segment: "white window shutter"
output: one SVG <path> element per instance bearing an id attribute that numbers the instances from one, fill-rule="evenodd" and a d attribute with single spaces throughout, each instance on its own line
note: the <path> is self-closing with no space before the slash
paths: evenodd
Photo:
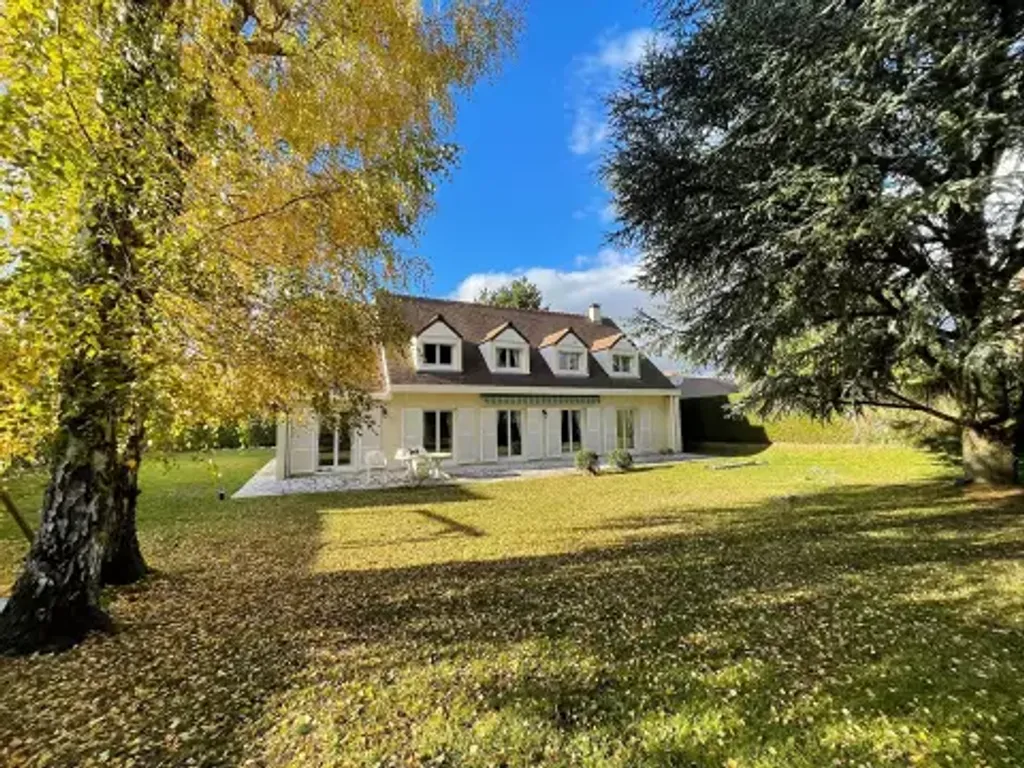
<path id="1" fill-rule="evenodd" d="M 640 422 L 637 437 L 637 450 L 649 452 L 654 450 L 653 442 L 652 429 L 653 416 L 651 407 L 644 407 L 640 409 L 639 416 Z"/>
<path id="2" fill-rule="evenodd" d="M 561 425 L 562 411 L 558 409 L 548 409 L 546 419 L 547 431 L 547 439 L 546 452 L 548 456 L 557 456 L 561 454 Z"/>
<path id="3" fill-rule="evenodd" d="M 603 418 L 604 416 L 604 451 L 609 452 L 616 448 L 617 427 L 616 408 L 612 407 L 604 408 Z"/>
<path id="4" fill-rule="evenodd" d="M 418 408 L 405 408 L 403 411 L 403 425 L 402 444 L 404 448 L 409 449 L 422 447 L 423 439 L 423 410 Z"/>
<path id="5" fill-rule="evenodd" d="M 494 409 L 480 409 L 480 455 L 481 461 L 497 461 L 497 411 Z"/>
<path id="6" fill-rule="evenodd" d="M 317 447 L 319 423 L 314 414 L 306 412 L 290 416 L 289 433 L 289 460 L 291 474 L 306 474 L 315 472 L 318 452 Z"/>
<path id="7" fill-rule="evenodd" d="M 381 449 L 382 443 L 381 425 L 383 420 L 380 407 L 373 407 L 366 416 L 366 420 L 358 429 L 354 430 L 353 439 L 354 454 L 358 457 L 358 466 L 365 466 L 365 457 L 367 452 Z"/>
<path id="8" fill-rule="evenodd" d="M 460 408 L 455 411 L 454 417 L 455 423 L 454 427 L 455 435 L 455 459 L 457 463 L 471 463 L 478 460 L 479 452 L 477 441 L 477 408 Z"/>
<path id="9" fill-rule="evenodd" d="M 586 449 L 598 454 L 603 452 L 602 441 L 601 418 L 601 409 L 597 407 L 592 407 L 587 409 L 586 416 L 586 428 L 584 441 Z"/>
<path id="10" fill-rule="evenodd" d="M 527 412 L 527 421 L 526 448 L 525 453 L 527 459 L 538 459 L 543 458 L 544 452 L 544 417 L 542 409 L 538 408 L 530 408 Z"/>

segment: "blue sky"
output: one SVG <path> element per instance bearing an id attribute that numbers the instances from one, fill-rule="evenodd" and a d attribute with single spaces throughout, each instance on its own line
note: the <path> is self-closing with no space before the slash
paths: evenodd
<path id="1" fill-rule="evenodd" d="M 621 319 L 650 301 L 627 282 L 635 273 L 634 258 L 609 248 L 605 241 L 613 212 L 595 171 L 602 151 L 605 114 L 601 98 L 614 86 L 622 70 L 638 57 L 651 37 L 653 10 L 643 0 L 530 0 L 525 9 L 525 24 L 516 50 L 498 73 L 461 100 L 453 138 L 461 148 L 460 164 L 438 190 L 435 210 L 424 223 L 421 237 L 408 248 L 425 259 L 432 271 L 421 291 L 429 295 L 471 298 L 483 287 L 496 285 L 521 273 L 539 283 L 552 309 L 582 311 L 590 301 L 600 301 L 608 314 Z"/>

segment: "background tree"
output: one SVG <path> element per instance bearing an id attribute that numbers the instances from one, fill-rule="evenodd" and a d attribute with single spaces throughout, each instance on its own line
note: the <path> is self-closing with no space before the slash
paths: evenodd
<path id="1" fill-rule="evenodd" d="M 481 290 L 476 299 L 477 303 L 488 304 L 494 306 L 534 310 L 544 308 L 542 294 L 538 286 L 523 276 L 492 290 L 485 288 Z"/>
<path id="2" fill-rule="evenodd" d="M 0 370 L 0 394 L 6 411 L 0 448 L 23 450 L 34 437 L 12 438 L 20 423 L 50 420 L 51 469 L 39 531 L 7 608 L 0 615 L 0 650 L 25 651 L 66 646 L 108 620 L 97 605 L 103 552 L 137 545 L 133 531 L 138 463 L 152 431 L 239 409 L 289 408 L 327 390 L 358 393 L 370 380 L 379 346 L 394 338 L 394 319 L 371 302 L 383 289 L 402 282 L 411 268 L 394 247 L 395 238 L 411 235 L 431 200 L 434 181 L 455 158 L 442 133 L 452 116 L 450 89 L 469 86 L 495 59 L 512 32 L 511 18 L 498 2 L 456 2 L 435 13 L 401 0 L 190 3 L 162 0 L 48 4 L 23 0 L 5 4 L 0 31 L 0 207 L 8 216 L 0 252 L 0 354 L 43 364 L 25 379 L 25 364 Z M 122 562 L 128 581 L 144 566 L 132 551 Z"/>
<path id="3" fill-rule="evenodd" d="M 666 45 L 647 54 L 612 101 L 613 150 L 603 168 L 622 217 L 616 239 L 643 251 L 641 284 L 665 299 L 665 313 L 640 317 L 641 329 L 665 348 L 739 374 L 751 384 L 746 403 L 764 414 L 795 407 L 823 417 L 844 409 L 874 406 L 921 411 L 962 430 L 968 471 L 979 476 L 1008 479 L 1024 419 L 1024 265 L 1021 154 L 1024 127 L 1022 10 L 1019 3 L 949 0 L 854 3 L 753 0 L 670 3 L 663 18 Z"/>

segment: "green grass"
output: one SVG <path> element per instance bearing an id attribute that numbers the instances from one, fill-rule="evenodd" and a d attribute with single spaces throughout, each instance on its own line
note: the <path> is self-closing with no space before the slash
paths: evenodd
<path id="1" fill-rule="evenodd" d="M 83 765 L 103 760 L 113 764 L 422 765 L 755 766 L 1024 765 L 1024 497 L 1018 492 L 955 489 L 948 470 L 921 454 L 900 447 L 773 446 L 759 455 L 650 468 L 593 478 L 578 476 L 441 488 L 217 503 L 207 470 L 187 461 L 147 469 L 140 520 L 143 548 L 159 573 L 142 585 L 111 593 L 110 610 L 122 628 L 58 657 L 0 661 L 0 763 Z M 233 488 L 266 459 L 263 453 L 221 455 L 225 481 Z M 0 528 L 6 570 L 24 548 L 7 524 Z M 759 461 L 718 471 L 709 466 Z"/>

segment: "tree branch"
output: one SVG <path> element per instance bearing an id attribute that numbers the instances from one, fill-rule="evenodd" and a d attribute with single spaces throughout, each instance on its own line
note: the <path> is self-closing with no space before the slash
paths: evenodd
<path id="1" fill-rule="evenodd" d="M 266 38 L 247 40 L 245 44 L 248 51 L 253 54 L 277 57 L 285 57 L 290 55 L 281 44 L 275 41 Z"/>
<path id="2" fill-rule="evenodd" d="M 889 388 L 884 388 L 881 392 L 899 401 L 900 405 L 875 403 L 882 407 L 892 407 L 916 410 L 930 415 L 943 421 L 962 427 L 966 425 L 964 421 L 958 417 L 946 413 L 930 406 L 920 403 L 897 392 Z"/>
<path id="3" fill-rule="evenodd" d="M 0 501 L 7 510 L 16 523 L 23 534 L 30 544 L 34 543 L 34 535 L 32 531 L 17 508 L 13 500 L 5 490 L 0 489 Z"/>

